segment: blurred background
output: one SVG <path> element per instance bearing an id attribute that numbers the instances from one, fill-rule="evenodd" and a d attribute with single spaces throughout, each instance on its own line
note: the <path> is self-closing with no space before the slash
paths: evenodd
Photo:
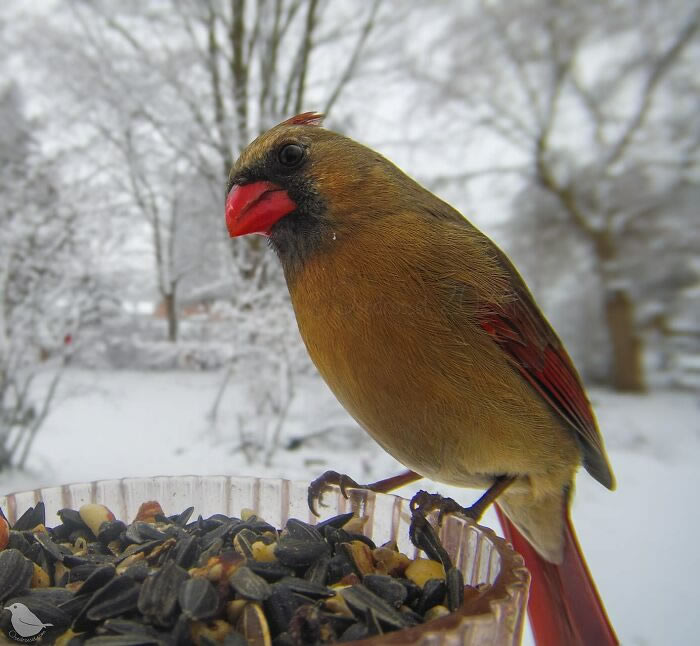
<path id="1" fill-rule="evenodd" d="M 221 473 L 311 479 L 330 467 L 345 471 L 362 482 L 388 476 L 400 469 L 345 414 L 314 371 L 299 337 L 280 268 L 263 238 L 229 240 L 222 217 L 226 180 L 231 164 L 251 139 L 278 122 L 306 109 L 327 113 L 325 125 L 370 145 L 456 207 L 509 253 L 566 345 L 590 390 L 620 487 L 612 495 L 583 474 L 573 511 L 585 550 L 624 644 L 691 643 L 698 630 L 697 616 L 681 609 L 697 594 L 678 571 L 699 564 L 692 532 L 698 527 L 694 496 L 700 486 L 700 253 L 700 6 L 690 0 L 446 0 L 430 3 L 395 0 L 196 0 L 49 1 L 4 0 L 0 8 L 0 493 L 79 480 L 178 473 Z M 467 503 L 476 493 L 427 484 Z"/>

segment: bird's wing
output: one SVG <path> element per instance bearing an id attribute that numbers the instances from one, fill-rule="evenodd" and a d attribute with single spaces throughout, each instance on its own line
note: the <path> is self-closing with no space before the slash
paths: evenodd
<path id="1" fill-rule="evenodd" d="M 477 309 L 478 323 L 508 355 L 517 369 L 539 394 L 564 420 L 576 434 L 582 448 L 585 469 L 605 487 L 613 489 L 615 484 L 592 409 L 577 372 L 557 335 L 537 307 L 533 298 L 512 262 L 493 242 L 485 237 L 492 258 L 503 270 L 503 275 L 508 276 L 509 288 L 508 298 L 494 302 L 482 298 Z M 421 212 L 432 218 L 446 220 L 458 226 L 475 230 L 474 226 L 452 207 L 441 201 L 436 206 L 432 201 L 422 205 Z"/>
<path id="2" fill-rule="evenodd" d="M 584 464 L 589 472 L 606 487 L 614 488 L 614 479 L 606 458 L 602 440 L 589 402 L 577 373 L 570 358 L 554 331 L 538 309 L 515 269 L 504 254 L 499 253 L 500 261 L 506 263 L 514 276 L 511 299 L 502 304 L 484 303 L 480 306 L 478 317 L 480 325 L 508 355 L 516 367 L 532 386 L 578 435 L 584 454 Z"/>

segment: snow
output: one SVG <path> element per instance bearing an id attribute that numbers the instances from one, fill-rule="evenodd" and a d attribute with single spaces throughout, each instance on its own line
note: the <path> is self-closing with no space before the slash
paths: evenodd
<path id="1" fill-rule="evenodd" d="M 311 479 L 329 468 L 345 471 L 362 482 L 395 474 L 402 468 L 358 430 L 321 383 L 311 376 L 297 384 L 297 393 L 278 447 L 270 439 L 255 463 L 249 462 L 238 447 L 233 411 L 237 405 L 235 382 L 220 413 L 221 425 L 213 430 L 206 419 L 222 376 L 217 373 L 161 372 L 157 373 L 89 371 L 69 370 L 56 406 L 37 439 L 26 472 L 0 472 L 0 494 L 63 483 L 132 476 L 191 474 L 229 474 Z M 625 396 L 594 389 L 590 393 L 604 433 L 618 483 L 617 491 L 610 493 L 583 472 L 578 479 L 573 515 L 581 543 L 621 642 L 626 645 L 687 644 L 695 642 L 700 631 L 695 574 L 700 567 L 694 532 L 698 525 L 696 496 L 700 488 L 700 400 L 695 393 L 661 391 L 648 396 Z M 478 494 L 425 482 L 400 490 L 407 497 L 419 488 L 436 489 L 467 504 Z M 293 452 L 283 449 L 291 438 L 318 433 Z M 497 528 L 496 516 L 490 511 L 483 523 Z M 532 643 L 528 634 L 523 643 Z"/>

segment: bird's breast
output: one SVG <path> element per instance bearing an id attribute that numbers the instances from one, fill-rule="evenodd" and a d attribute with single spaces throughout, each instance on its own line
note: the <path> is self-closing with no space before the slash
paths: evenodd
<path id="1" fill-rule="evenodd" d="M 344 407 L 377 442 L 405 466 L 434 479 L 455 484 L 471 484 L 474 474 L 512 472 L 512 465 L 521 460 L 524 472 L 543 457 L 531 444 L 536 443 L 545 451 L 555 446 L 552 415 L 545 405 L 532 404 L 532 395 L 497 346 L 480 328 L 476 316 L 478 297 L 469 281 L 456 281 L 440 270 L 430 269 L 429 254 L 411 254 L 409 248 L 397 253 L 369 252 L 338 239 L 338 246 L 313 258 L 288 282 L 300 333 L 319 372 Z"/>

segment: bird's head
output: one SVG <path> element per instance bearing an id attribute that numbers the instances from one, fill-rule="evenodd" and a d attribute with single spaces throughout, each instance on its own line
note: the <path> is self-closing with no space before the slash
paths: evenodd
<path id="1" fill-rule="evenodd" d="M 346 137 L 321 127 L 322 116 L 316 113 L 302 113 L 274 127 L 257 138 L 243 151 L 230 173 L 226 202 L 226 220 L 229 233 L 233 237 L 254 233 L 266 235 L 285 266 L 301 263 L 311 253 L 333 242 L 368 219 L 376 220 L 399 204 L 410 199 L 410 194 L 420 192 L 416 185 L 389 161 L 374 151 Z"/>

